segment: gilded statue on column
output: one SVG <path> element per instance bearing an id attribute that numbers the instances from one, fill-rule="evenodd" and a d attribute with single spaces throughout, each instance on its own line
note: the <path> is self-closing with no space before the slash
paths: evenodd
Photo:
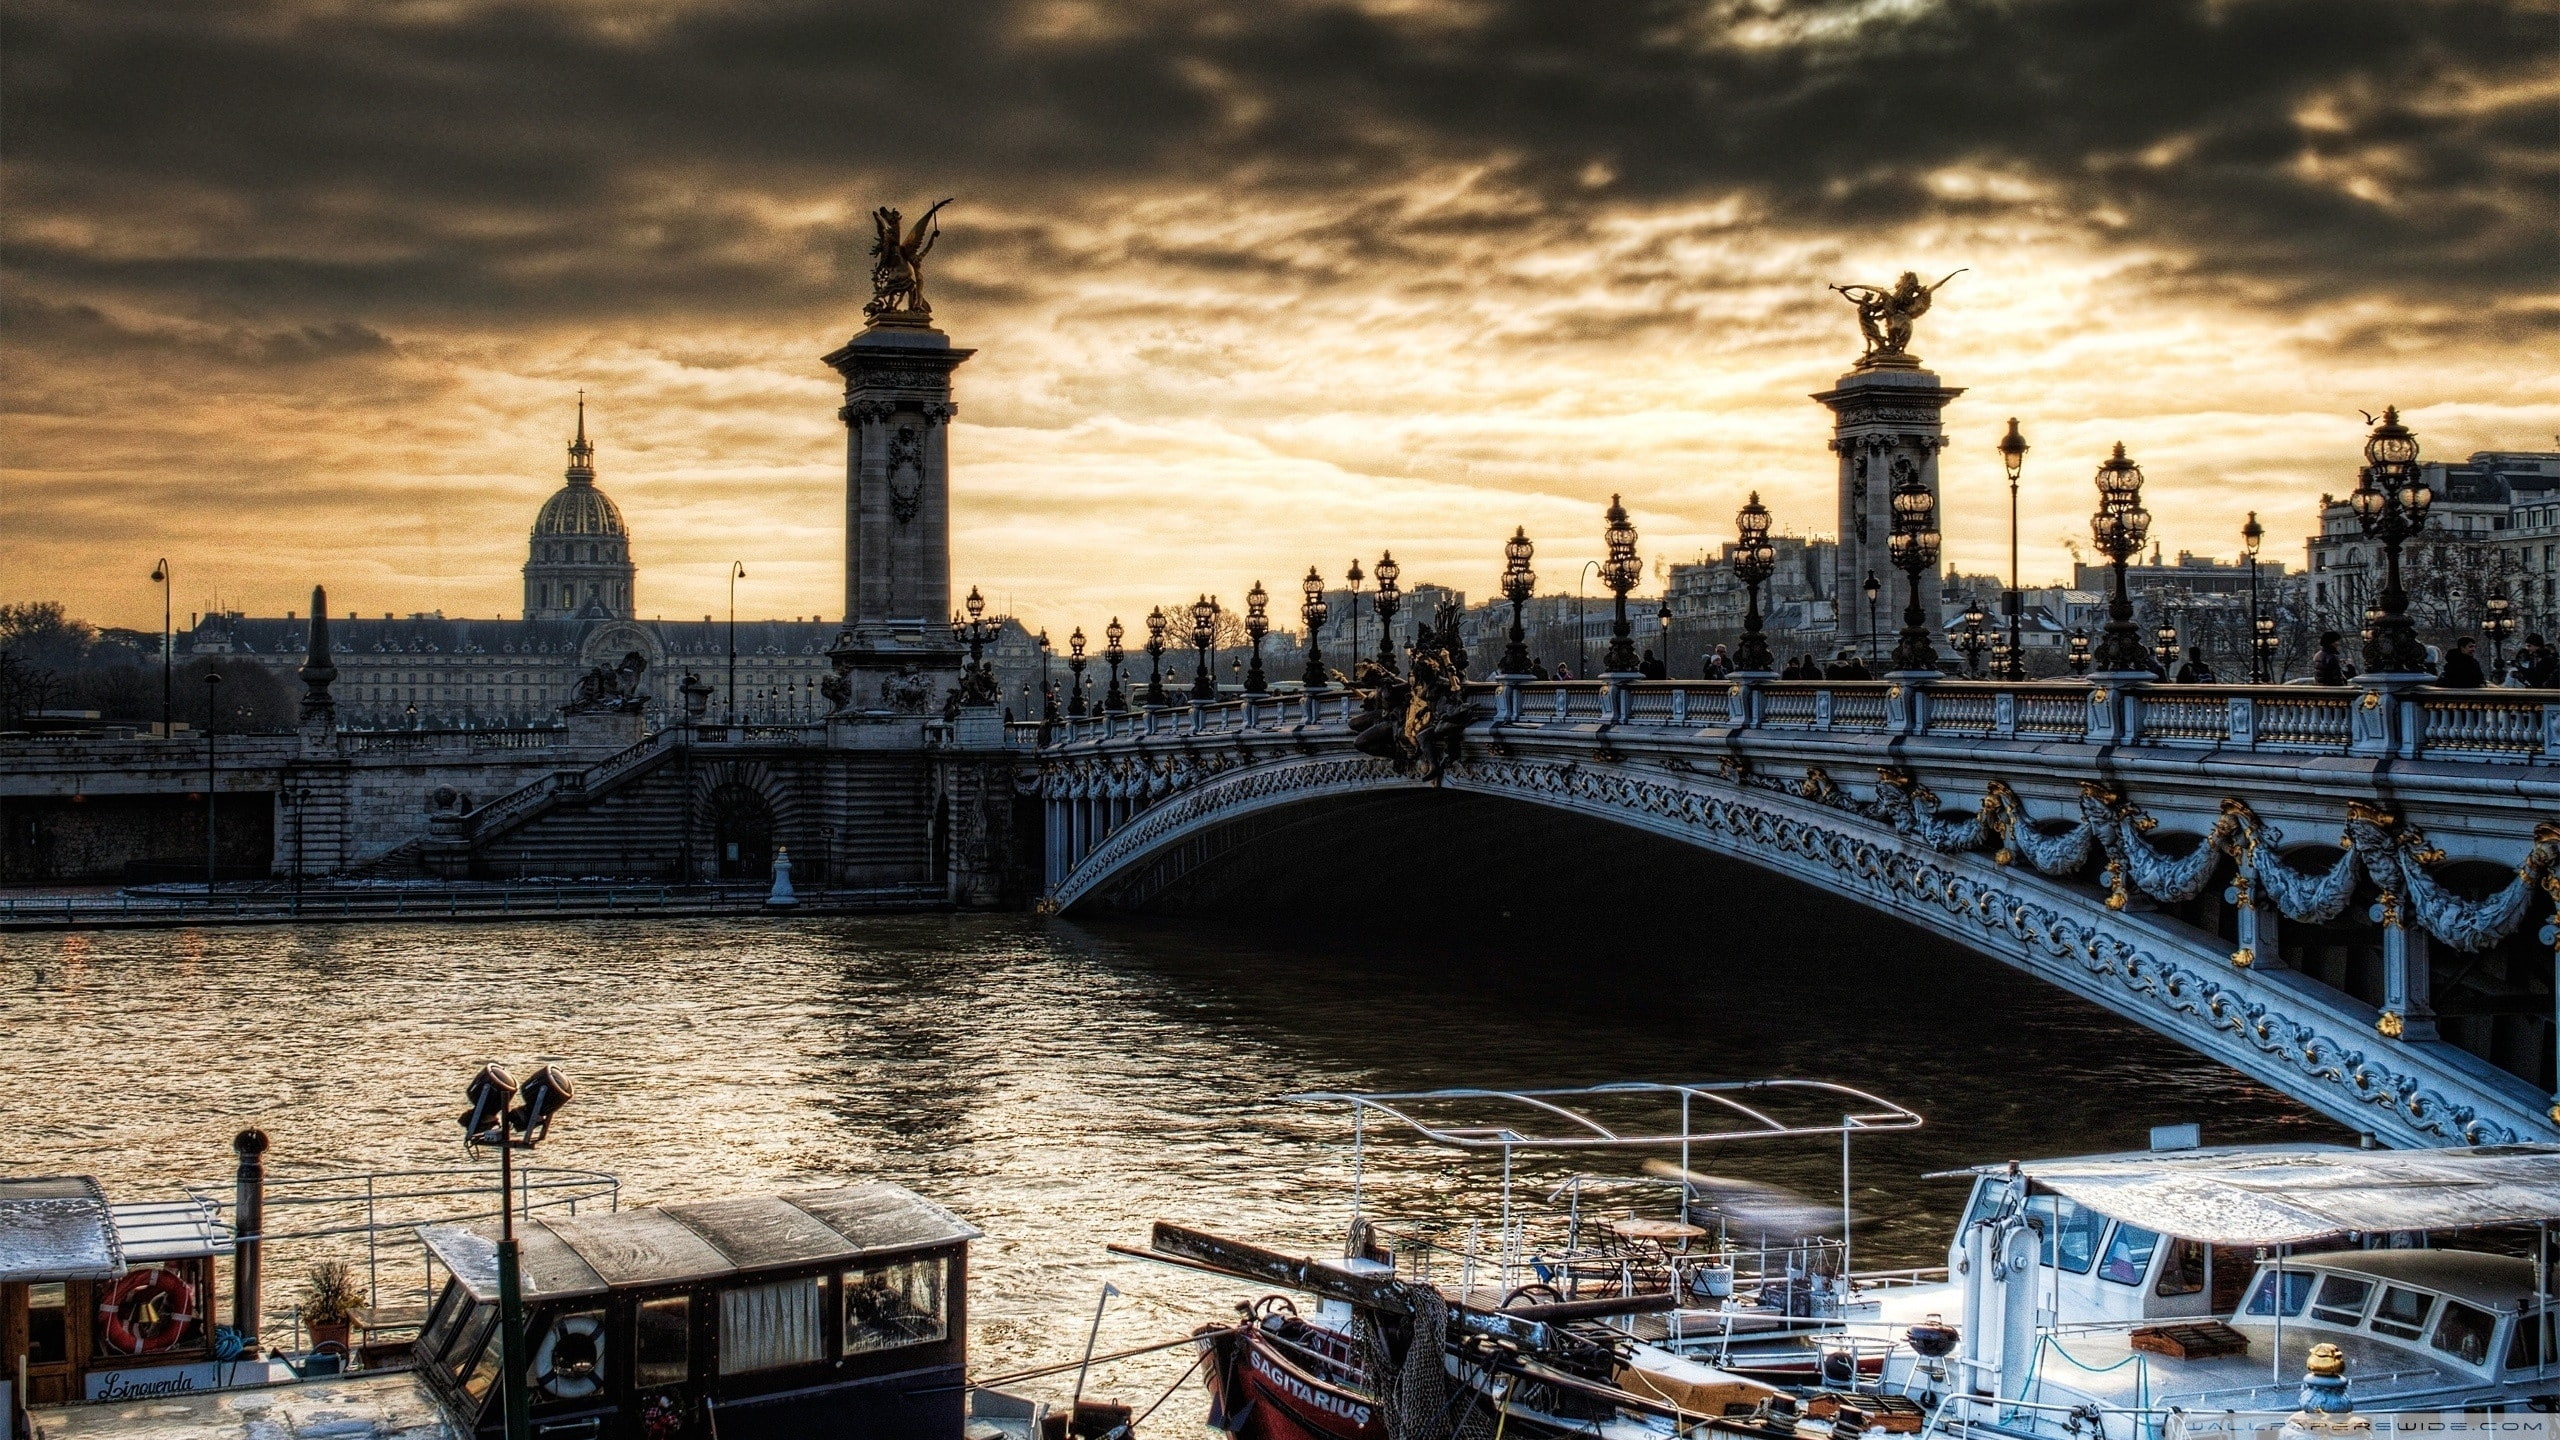
<path id="1" fill-rule="evenodd" d="M 1881 367 L 1916 368 L 1919 359 L 1908 352 L 1914 322 L 1929 309 L 1935 292 L 1965 270 L 1961 268 L 1931 285 L 1921 285 L 1915 272 L 1905 271 L 1889 290 L 1862 285 L 1835 285 L 1829 286 L 1856 306 L 1866 347 L 1856 367 L 1862 369 Z"/>
<path id="2" fill-rule="evenodd" d="M 912 227 L 904 227 L 900 210 L 885 206 L 874 210 L 875 238 L 871 247 L 873 298 L 863 309 L 866 317 L 877 322 L 895 316 L 914 321 L 928 321 L 931 311 L 923 293 L 922 262 L 939 236 L 937 213 L 952 201 L 948 198 L 935 203 Z"/>

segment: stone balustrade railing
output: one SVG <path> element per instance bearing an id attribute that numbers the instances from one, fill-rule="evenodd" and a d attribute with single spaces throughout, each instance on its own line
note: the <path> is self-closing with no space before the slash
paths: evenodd
<path id="1" fill-rule="evenodd" d="M 1469 687 L 1483 696 L 1488 718 L 1501 725 L 1727 732 L 1753 730 L 1822 734 L 2070 741 L 2125 746 L 2560 764 L 2560 692 L 2506 689 L 2450 690 L 2385 682 L 2345 687 L 2179 685 L 2142 681 L 1676 681 L 1499 681 Z M 1357 695 L 1333 690 L 1313 693 L 1288 692 L 1070 718 L 1050 726 L 1018 725 L 1010 738 L 1018 748 L 1137 738 L 1352 726 L 1361 710 Z"/>

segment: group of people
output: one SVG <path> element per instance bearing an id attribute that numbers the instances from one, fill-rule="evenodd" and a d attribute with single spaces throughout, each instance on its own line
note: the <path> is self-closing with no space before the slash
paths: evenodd
<path id="1" fill-rule="evenodd" d="M 2439 661 L 2432 646 L 2424 664 L 2438 686 L 2445 688 L 2480 688 L 2495 683 L 2510 687 L 2549 688 L 2560 686 L 2560 647 L 2555 647 L 2537 632 L 2528 634 L 2503 676 L 2493 677 L 2485 672 L 2479 658 L 2476 636 L 2460 636 Z M 2345 685 L 2359 673 L 2343 655 L 2341 633 L 2324 630 L 2314 659 L 2313 679 L 2321 685 Z"/>

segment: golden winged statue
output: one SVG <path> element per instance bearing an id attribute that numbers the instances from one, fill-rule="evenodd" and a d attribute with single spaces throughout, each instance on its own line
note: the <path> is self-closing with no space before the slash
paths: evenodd
<path id="1" fill-rule="evenodd" d="M 903 226 L 900 210 L 885 206 L 874 210 L 875 238 L 871 247 L 873 296 L 863 311 L 873 321 L 892 315 L 910 316 L 922 321 L 932 313 L 923 293 L 923 260 L 939 236 L 937 213 L 952 201 L 947 198 L 937 202 L 910 228 Z"/>
<path id="2" fill-rule="evenodd" d="M 1914 321 L 1929 310 L 1935 291 L 1966 270 L 1961 268 L 1931 285 L 1921 285 L 1915 272 L 1905 271 L 1890 289 L 1860 285 L 1830 285 L 1857 307 L 1866 347 L 1857 365 L 1861 369 L 1883 366 L 1914 367 L 1919 361 L 1908 353 Z"/>

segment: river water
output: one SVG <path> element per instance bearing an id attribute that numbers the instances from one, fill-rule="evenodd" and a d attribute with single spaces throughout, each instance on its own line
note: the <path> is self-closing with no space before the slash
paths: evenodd
<path id="1" fill-rule="evenodd" d="M 1170 1218 L 1311 1253 L 1337 1252 L 1351 1194 L 1350 1126 L 1342 1112 L 1283 1100 L 1291 1091 L 1811 1076 L 1861 1086 L 1924 1113 L 1924 1129 L 1856 1142 L 1859 1265 L 1939 1263 L 1963 1188 L 1922 1171 L 2014 1157 L 2142 1146 L 2153 1124 L 2200 1121 L 2209 1140 L 2342 1138 L 2291 1101 L 2012 971 L 1841 907 L 1790 904 L 1786 926 L 1639 926 L 1586 915 L 1523 928 L 1496 912 L 1396 927 L 1234 919 L 1083 924 L 1018 916 L 267 928 L 0 937 L 0 1086 L 10 1123 L 0 1173 L 94 1172 L 118 1199 L 228 1178 L 232 1132 L 255 1123 L 274 1136 L 276 1169 L 459 1165 L 460 1086 L 482 1061 L 561 1064 L 579 1087 L 541 1159 L 618 1173 L 625 1204 L 679 1200 L 847 1177 L 889 1177 L 946 1203 L 986 1232 L 973 1257 L 973 1368 L 983 1376 L 1075 1356 L 1104 1282 L 1117 1286 L 1099 1337 L 1104 1351 L 1170 1337 L 1250 1296 L 1246 1288 L 1105 1255 L 1105 1242 L 1144 1243 L 1150 1221 Z M 1373 1132 L 1364 1174 L 1372 1213 L 1491 1219 L 1500 1163 Z M 1838 1201 L 1838 1142 L 1795 1140 L 1730 1147 L 1695 1163 Z M 1176 1381 L 1190 1357 L 1179 1350 L 1112 1368 L 1091 1389 L 1143 1405 Z M 1625 1173 L 1633 1160 L 1588 1155 L 1521 1161 L 1523 1196 L 1579 1167 Z M 1149 1431 L 1197 1433 L 1197 1385 L 1182 1387 Z M 276 1260 L 267 1287 L 279 1305 L 299 1278 Z"/>

